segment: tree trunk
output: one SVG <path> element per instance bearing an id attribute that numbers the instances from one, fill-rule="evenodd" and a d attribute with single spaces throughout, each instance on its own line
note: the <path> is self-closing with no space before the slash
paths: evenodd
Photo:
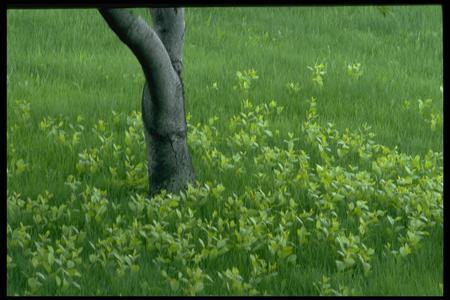
<path id="1" fill-rule="evenodd" d="M 160 8 L 158 9 L 150 9 L 156 32 L 142 19 L 132 15 L 124 9 L 100 9 L 100 12 L 110 27 L 118 36 L 133 52 L 141 64 L 146 79 L 142 99 L 142 114 L 148 154 L 148 169 L 151 196 L 164 189 L 170 192 L 178 192 L 186 188 L 187 184 L 196 180 L 187 144 L 187 130 L 184 103 L 184 90 L 181 77 L 182 65 L 182 51 L 185 27 L 184 20 L 184 8 Z"/>

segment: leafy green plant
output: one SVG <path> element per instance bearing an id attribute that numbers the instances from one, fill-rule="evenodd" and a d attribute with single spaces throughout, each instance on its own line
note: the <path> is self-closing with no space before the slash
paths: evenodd
<path id="1" fill-rule="evenodd" d="M 442 117 L 441 113 L 438 112 L 433 105 L 432 99 L 426 99 L 424 102 L 422 99 L 418 99 L 418 108 L 421 115 L 423 119 L 430 127 L 432 131 L 435 131 L 442 126 Z"/>
<path id="2" fill-rule="evenodd" d="M 349 288 L 345 286 L 339 285 L 338 289 L 333 288 L 330 282 L 330 278 L 324 275 L 320 281 L 314 283 L 314 287 L 315 287 L 320 296 L 351 296 L 355 294 L 355 290 Z"/>
<path id="3" fill-rule="evenodd" d="M 312 74 L 312 79 L 313 83 L 320 87 L 323 87 L 323 77 L 326 73 L 326 65 L 323 63 L 318 64 L 317 62 L 313 65 L 315 66 L 308 66 L 308 69 L 311 70 Z"/>
<path id="4" fill-rule="evenodd" d="M 250 100 L 248 91 L 257 71 L 241 74 L 241 92 L 245 97 L 241 104 L 241 111 L 226 121 L 216 116 L 195 124 L 188 114 L 188 143 L 197 157 L 199 167 L 207 174 L 219 174 L 213 178 L 203 178 L 177 195 L 163 191 L 149 200 L 146 196 L 147 175 L 141 115 L 135 110 L 126 115 L 113 113 L 111 120 L 97 120 L 91 127 L 83 123 L 83 116 L 77 116 L 74 121 L 49 116 L 36 123 L 36 131 L 49 141 L 49 147 L 64 149 L 72 162 L 63 185 L 66 196 L 61 199 L 46 191 L 35 197 L 26 197 L 16 191 L 7 191 L 8 215 L 7 237 L 8 241 L 7 264 L 8 272 L 24 282 L 22 294 L 80 294 L 84 287 L 84 277 L 94 271 L 108 282 L 139 278 L 145 268 L 152 268 L 163 289 L 178 295 L 200 295 L 214 293 L 241 295 L 267 295 L 269 285 L 286 275 L 287 270 L 307 264 L 319 249 L 327 254 L 320 258 L 328 271 L 315 286 L 319 295 L 352 295 L 356 292 L 343 285 L 331 286 L 337 276 L 371 275 L 374 257 L 392 256 L 401 260 L 418 251 L 432 230 L 443 227 L 443 154 L 430 151 L 423 155 L 410 155 L 377 143 L 370 127 L 365 123 L 359 128 L 338 130 L 333 123 L 320 124 L 316 97 L 307 98 L 308 109 L 298 134 L 280 132 L 273 124 L 285 109 L 273 100 L 257 105 Z M 9 146 L 8 170 L 16 177 L 22 164 L 22 172 L 28 171 L 29 165 Z M 252 185 L 240 186 L 230 185 L 238 175 L 251 178 Z M 108 182 L 103 186 L 93 184 L 93 177 L 104 175 Z M 78 132 L 78 143 L 66 138 Z M 124 192 L 119 201 L 110 194 Z M 83 148 L 86 137 L 92 140 L 88 148 Z M 422 111 L 426 111 L 429 102 L 422 102 Z M 126 129 L 117 134 L 115 127 Z"/>
<path id="5" fill-rule="evenodd" d="M 237 70 L 236 75 L 238 83 L 237 86 L 234 86 L 234 89 L 238 89 L 243 92 L 248 92 L 251 86 L 251 83 L 259 78 L 259 77 L 254 69 L 250 69 L 242 72 Z"/>
<path id="6" fill-rule="evenodd" d="M 299 93 L 299 92 L 301 89 L 300 84 L 297 82 L 290 82 L 286 84 L 286 86 L 290 94 L 295 94 Z"/>
<path id="7" fill-rule="evenodd" d="M 353 64 L 348 64 L 347 67 L 347 75 L 353 79 L 358 79 L 362 76 L 363 72 L 362 73 L 361 63 L 357 63 Z"/>

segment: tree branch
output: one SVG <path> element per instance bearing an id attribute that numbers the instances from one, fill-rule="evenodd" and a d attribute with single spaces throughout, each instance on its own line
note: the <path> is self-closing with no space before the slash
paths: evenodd
<path id="1" fill-rule="evenodd" d="M 172 84 L 176 83 L 177 79 L 168 52 L 160 39 L 153 29 L 140 17 L 134 16 L 125 9 L 105 9 L 101 8 L 99 11 L 109 26 L 116 34 L 120 39 L 124 43 L 130 48 L 141 64 L 145 76 L 151 87 L 160 87 L 151 91 L 153 99 L 163 99 L 174 98 L 166 93 L 171 93 Z"/>
<path id="2" fill-rule="evenodd" d="M 182 69 L 182 54 L 184 39 L 185 27 L 184 12 L 184 8 L 151 8 L 150 11 L 154 25 L 155 30 L 167 50 L 173 66 L 179 75 Z"/>

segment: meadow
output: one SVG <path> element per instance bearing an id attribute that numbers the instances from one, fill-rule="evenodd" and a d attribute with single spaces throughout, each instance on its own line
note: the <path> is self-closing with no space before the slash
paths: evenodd
<path id="1" fill-rule="evenodd" d="M 7 10 L 7 295 L 439 295 L 443 294 L 443 83 L 442 14 L 440 6 L 393 6 L 385 16 L 375 7 L 187 8 L 183 76 L 188 117 L 188 139 L 198 183 L 179 195 L 163 193 L 147 200 L 148 183 L 140 104 L 144 78 L 137 60 L 112 32 L 96 10 Z M 133 9 L 150 21 L 150 15 L 146 9 Z"/>

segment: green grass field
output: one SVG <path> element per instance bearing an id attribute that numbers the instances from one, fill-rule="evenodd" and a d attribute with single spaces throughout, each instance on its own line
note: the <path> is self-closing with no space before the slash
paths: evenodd
<path id="1" fill-rule="evenodd" d="M 442 167 L 443 137 L 442 114 L 443 57 L 442 36 L 442 12 L 439 6 L 393 6 L 385 17 L 374 7 L 187 8 L 183 76 L 189 124 L 189 144 L 199 185 L 181 196 L 163 194 L 150 201 L 144 197 L 148 189 L 145 147 L 139 111 L 144 78 L 137 60 L 108 27 L 96 10 L 7 10 L 7 91 L 8 295 L 172 295 L 191 294 L 212 295 L 245 294 L 294 295 L 443 295 Z M 150 22 L 148 10 L 134 9 Z M 360 130 L 365 123 L 372 128 L 368 131 Z"/>

